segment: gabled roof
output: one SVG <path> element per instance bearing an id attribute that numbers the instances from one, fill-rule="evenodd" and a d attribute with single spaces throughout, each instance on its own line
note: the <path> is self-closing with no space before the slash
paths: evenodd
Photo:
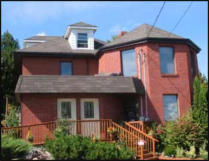
<path id="1" fill-rule="evenodd" d="M 42 52 L 44 54 L 48 53 L 55 54 L 70 54 L 91 55 L 95 55 L 100 47 L 104 45 L 105 42 L 101 40 L 95 39 L 95 50 L 83 49 L 72 49 L 69 44 L 68 40 L 61 36 L 35 36 L 25 39 L 26 41 L 31 40 L 43 40 L 46 42 L 38 43 L 30 47 L 17 50 L 15 51 L 18 53 L 39 53 L 39 56 Z"/>
<path id="2" fill-rule="evenodd" d="M 74 24 L 68 25 L 70 26 L 83 27 L 97 27 L 97 26 L 89 24 L 83 22 L 79 22 Z"/>
<path id="3" fill-rule="evenodd" d="M 50 75 L 31 75 L 23 76 L 24 75 L 20 76 L 18 82 L 16 86 L 15 93 L 49 93 L 130 93 L 134 94 L 139 93 L 144 93 L 144 89 L 141 80 L 134 78 L 130 77 L 116 76 L 72 76 Z"/>

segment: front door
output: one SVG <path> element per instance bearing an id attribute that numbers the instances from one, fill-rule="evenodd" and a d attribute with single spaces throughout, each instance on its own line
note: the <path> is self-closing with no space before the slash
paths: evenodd
<path id="1" fill-rule="evenodd" d="M 81 100 L 81 121 L 82 119 L 81 126 L 81 134 L 84 136 L 94 136 L 98 138 L 100 137 L 100 130 L 99 113 L 99 103 L 98 99 L 92 98 L 84 98 L 82 99 Z M 91 120 L 96 120 L 94 121 L 89 121 Z"/>
<path id="2" fill-rule="evenodd" d="M 58 119 L 60 120 L 64 119 L 71 120 L 76 120 L 74 121 L 69 123 L 69 132 L 70 134 L 74 134 L 75 136 L 76 132 L 76 122 L 77 118 L 76 115 L 77 117 L 76 108 L 76 99 L 71 99 L 65 98 L 67 99 L 58 99 L 58 111 L 57 109 Z"/>

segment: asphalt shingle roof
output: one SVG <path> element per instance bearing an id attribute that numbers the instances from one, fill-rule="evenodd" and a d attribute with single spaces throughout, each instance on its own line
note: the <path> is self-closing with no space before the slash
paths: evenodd
<path id="1" fill-rule="evenodd" d="M 148 34 L 149 32 L 152 27 L 153 26 L 146 24 L 144 24 L 136 28 L 129 32 L 128 32 L 121 37 L 117 38 L 113 41 L 109 43 L 106 43 L 103 47 L 103 48 L 115 45 L 132 41 L 145 38 L 168 38 L 173 39 L 171 38 L 180 39 L 185 39 L 182 37 L 174 34 L 158 28 L 157 27 L 153 27 L 152 32 L 151 30 L 149 37 Z"/>
<path id="2" fill-rule="evenodd" d="M 83 22 L 79 22 L 74 24 L 72 24 L 68 26 L 72 26 L 85 27 L 97 27 L 97 26 L 89 24 Z"/>
<path id="3" fill-rule="evenodd" d="M 86 54 L 95 55 L 98 50 L 97 48 L 103 46 L 105 42 L 101 40 L 95 39 L 95 47 L 98 47 L 94 50 L 90 50 L 88 49 L 82 50 L 76 49 L 73 50 L 70 46 L 68 40 L 61 36 L 35 36 L 31 37 L 24 40 L 45 40 L 45 42 L 39 43 L 36 44 L 30 47 L 17 50 L 15 51 L 18 52 L 27 52 L 44 53 L 66 53 L 64 54 L 68 53 L 70 54 L 75 53 Z"/>
<path id="4" fill-rule="evenodd" d="M 141 80 L 134 78 L 130 77 L 116 76 L 72 76 L 50 75 L 29 75 L 25 76 L 21 75 L 19 78 L 18 83 L 17 82 L 15 93 L 134 93 L 143 93 L 144 89 L 142 85 Z"/>

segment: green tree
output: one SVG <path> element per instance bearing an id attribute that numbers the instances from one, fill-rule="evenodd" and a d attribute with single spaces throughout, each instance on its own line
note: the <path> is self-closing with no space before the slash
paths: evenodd
<path id="1" fill-rule="evenodd" d="M 111 40 L 107 40 L 108 43 L 113 41 L 119 36 L 115 35 L 112 35 Z"/>
<path id="2" fill-rule="evenodd" d="M 5 111 L 5 100 L 5 96 L 9 97 L 12 101 L 15 100 L 14 97 L 14 92 L 18 76 L 15 66 L 14 60 L 14 56 L 13 52 L 17 49 L 19 49 L 19 47 L 18 40 L 15 40 L 11 34 L 7 31 L 2 35 L 1 36 L 1 76 L 1 95 L 2 93 L 1 109 L 3 109 L 2 113 L 3 112 Z"/>
<path id="3" fill-rule="evenodd" d="M 203 137 L 203 140 L 205 140 L 207 145 L 208 145 L 208 81 L 201 73 L 198 79 L 198 77 L 195 77 L 193 85 L 194 92 L 193 97 L 192 113 L 193 121 L 194 122 L 201 127 L 199 132 L 201 137 Z"/>

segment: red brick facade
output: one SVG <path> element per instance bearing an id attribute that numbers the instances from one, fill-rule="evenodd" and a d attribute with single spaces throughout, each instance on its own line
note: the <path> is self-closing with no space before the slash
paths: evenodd
<path id="1" fill-rule="evenodd" d="M 78 59 L 62 58 L 38 57 L 24 57 L 22 61 L 22 75 L 60 75 L 60 62 L 65 61 L 71 61 L 73 64 L 73 75 L 93 75 L 99 73 L 110 73 L 115 72 L 119 73 L 123 71 L 122 67 L 121 52 L 122 50 L 127 49 L 134 48 L 136 52 L 137 76 L 143 83 L 146 88 L 148 113 L 149 119 L 164 122 L 163 98 L 163 94 L 174 94 L 178 95 L 178 108 L 179 116 L 181 116 L 187 111 L 191 104 L 192 81 L 193 77 L 190 70 L 191 64 L 191 58 L 190 49 L 187 45 L 179 44 L 146 44 L 112 50 L 101 54 L 101 55 L 98 59 L 76 58 Z M 120 96 L 107 94 L 52 94 L 21 94 L 22 114 L 22 125 L 40 123 L 55 120 L 57 117 L 57 98 L 76 98 L 77 104 L 77 119 L 80 119 L 80 98 L 99 98 L 99 111 L 100 119 L 104 119 L 123 120 L 123 105 Z M 174 48 L 175 75 L 162 75 L 160 71 L 160 65 L 159 46 L 170 46 Z M 145 106 L 146 98 L 144 95 L 142 99 L 143 116 L 146 116 L 146 110 Z M 195 73 L 198 74 L 197 58 L 196 53 L 194 53 L 195 63 Z M 142 115 L 140 111 L 141 104 L 139 96 L 138 103 L 140 116 Z M 140 67 L 139 64 L 139 52 L 141 55 Z M 145 59 L 143 58 L 145 53 Z"/>
<path id="2" fill-rule="evenodd" d="M 93 75 L 98 73 L 97 60 L 95 59 L 83 59 L 63 58 L 59 58 L 41 57 L 24 57 L 22 61 L 22 74 L 25 75 L 59 75 L 60 73 L 60 63 L 63 62 L 72 62 L 73 68 L 73 74 L 76 75 Z"/>
<path id="3" fill-rule="evenodd" d="M 112 119 L 115 121 L 123 120 L 123 112 L 124 114 L 123 107 L 121 102 L 121 98 L 120 96 L 108 94 L 109 95 L 99 94 L 87 94 L 89 95 L 83 94 L 23 94 L 21 100 L 22 104 L 22 125 L 25 125 L 36 124 L 44 122 L 53 121 L 57 119 L 57 100 L 61 98 L 74 98 L 76 99 L 77 119 L 79 120 L 81 119 L 80 110 L 80 102 L 81 98 L 95 98 L 99 99 L 99 113 L 100 119 Z"/>

